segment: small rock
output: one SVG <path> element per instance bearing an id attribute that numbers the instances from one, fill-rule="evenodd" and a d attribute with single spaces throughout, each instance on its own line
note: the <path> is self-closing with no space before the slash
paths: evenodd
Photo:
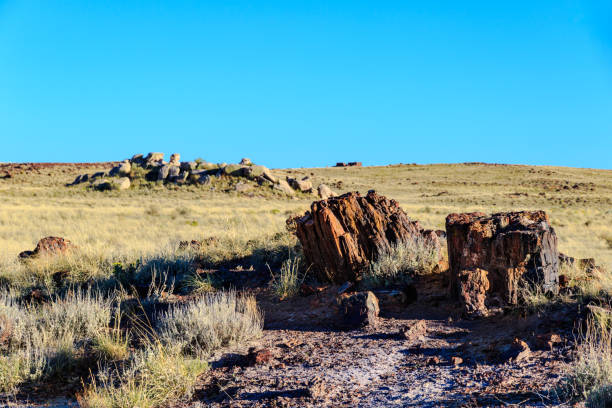
<path id="1" fill-rule="evenodd" d="M 515 338 L 512 343 L 503 345 L 499 350 L 499 353 L 502 360 L 508 361 L 519 362 L 525 359 L 531 355 L 531 351 L 529 347 L 525 341 Z"/>
<path id="2" fill-rule="evenodd" d="M 248 366 L 261 365 L 267 363 L 272 359 L 272 352 L 268 349 L 258 349 L 251 347 L 248 352 L 246 358 Z"/>
<path id="3" fill-rule="evenodd" d="M 421 339 L 426 335 L 427 331 L 427 326 L 425 320 L 418 320 L 412 324 L 400 328 L 398 334 L 398 338 L 405 340 L 411 341 L 415 341 Z"/>
<path id="4" fill-rule="evenodd" d="M 558 334 L 552 333 L 548 333 L 546 334 L 541 334 L 536 336 L 536 348 L 543 350 L 552 350 L 556 344 L 563 342 L 561 338 Z"/>
<path id="5" fill-rule="evenodd" d="M 180 166 L 180 154 L 176 153 L 175 153 L 170 156 L 170 160 L 169 164 L 176 166 Z"/>
<path id="6" fill-rule="evenodd" d="M 457 356 L 452 356 L 450 362 L 451 360 L 451 365 L 455 366 L 455 367 L 460 365 L 463 363 L 463 359 L 462 358 Z"/>
<path id="7" fill-rule="evenodd" d="M 458 273 L 457 279 L 457 283 L 459 291 L 459 297 L 464 307 L 464 311 L 467 316 L 474 317 L 482 317 L 487 316 L 488 312 L 485 303 L 486 298 L 489 288 L 488 271 L 477 268 L 472 270 L 463 270 Z"/>
<path id="8" fill-rule="evenodd" d="M 427 361 L 427 365 L 438 365 L 440 364 L 440 360 L 438 356 L 432 356 L 434 357 L 430 357 Z"/>
<path id="9" fill-rule="evenodd" d="M 342 321 L 342 326 L 350 328 L 356 328 L 368 326 L 376 326 L 378 321 L 378 316 L 380 311 L 377 298 L 372 292 L 368 291 L 369 292 L 358 292 L 351 295 L 343 294 L 339 299 Z"/>
<path id="10" fill-rule="evenodd" d="M 250 166 L 253 164 L 251 160 L 248 158 L 242 158 L 239 165 Z"/>

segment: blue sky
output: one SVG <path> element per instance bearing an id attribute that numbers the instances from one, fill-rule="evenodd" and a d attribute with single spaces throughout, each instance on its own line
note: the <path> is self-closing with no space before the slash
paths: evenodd
<path id="1" fill-rule="evenodd" d="M 612 7 L 610 1 L 353 1 L 109 1 L 0 0 L 0 161 L 111 161 L 150 151 L 179 152 L 186 159 L 199 157 L 216 162 L 234 162 L 245 156 L 271 167 L 327 166 L 338 161 L 362 161 L 366 164 L 463 162 L 474 161 L 612 168 Z"/>

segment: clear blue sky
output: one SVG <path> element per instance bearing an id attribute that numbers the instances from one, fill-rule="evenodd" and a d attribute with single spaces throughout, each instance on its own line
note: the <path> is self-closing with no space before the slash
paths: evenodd
<path id="1" fill-rule="evenodd" d="M 324 166 L 340 161 L 362 161 L 366 164 L 459 162 L 474 161 L 612 168 L 612 6 L 610 1 L 325 1 L 107 1 L 0 0 L 0 161 L 112 161 L 148 151 L 179 152 L 187 159 L 199 157 L 216 162 L 234 162 L 245 156 L 272 167 Z"/>

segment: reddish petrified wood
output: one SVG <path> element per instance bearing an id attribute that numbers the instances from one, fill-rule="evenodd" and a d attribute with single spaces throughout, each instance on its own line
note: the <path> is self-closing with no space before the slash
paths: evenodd
<path id="1" fill-rule="evenodd" d="M 311 206 L 311 211 L 296 221 L 296 234 L 302 245 L 304 254 L 313 271 L 319 278 L 337 283 L 356 280 L 375 258 L 381 249 L 387 250 L 395 243 L 419 237 L 431 240 L 439 246 L 438 236 L 430 231 L 424 231 L 417 221 L 412 221 L 399 206 L 397 202 L 386 198 L 371 191 L 364 197 L 357 193 L 348 193 L 341 196 L 314 202 Z"/>
<path id="2" fill-rule="evenodd" d="M 24 251 L 19 254 L 20 258 L 24 259 L 32 257 L 52 255 L 63 254 L 70 251 L 76 247 L 70 241 L 60 237 L 45 237 L 38 241 L 36 248 L 32 251 Z"/>
<path id="3" fill-rule="evenodd" d="M 474 271 L 478 269 L 485 271 L 490 286 L 487 297 L 494 293 L 499 294 L 504 301 L 510 304 L 517 304 L 519 287 L 522 282 L 541 285 L 544 291 L 558 292 L 558 277 L 559 255 L 555 231 L 550 225 L 547 214 L 543 211 L 524 211 L 518 212 L 500 213 L 489 216 L 479 213 L 449 214 L 446 219 L 447 242 L 451 276 L 451 294 L 459 297 L 461 277 L 465 280 L 466 275 L 465 271 Z M 481 299 L 474 299 L 477 309 L 481 309 Z"/>

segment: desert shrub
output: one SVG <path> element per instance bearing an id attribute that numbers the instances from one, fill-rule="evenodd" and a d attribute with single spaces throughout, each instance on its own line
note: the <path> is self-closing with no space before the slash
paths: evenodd
<path id="1" fill-rule="evenodd" d="M 272 278 L 270 285 L 275 295 L 281 300 L 295 296 L 298 293 L 299 289 L 305 278 L 306 273 L 300 273 L 300 257 L 296 256 L 294 257 L 290 257 L 282 263 L 280 270 L 276 273 L 274 273 L 270 270 Z"/>
<path id="2" fill-rule="evenodd" d="M 146 349 L 135 354 L 126 369 L 110 371 L 104 370 L 83 392 L 78 399 L 81 406 L 85 408 L 154 408 L 164 406 L 171 402 L 175 403 L 187 399 L 192 395 L 197 379 L 208 367 L 205 361 L 187 358 L 173 350 L 164 348 L 158 344 L 153 344 Z"/>
<path id="3" fill-rule="evenodd" d="M 120 326 L 121 320 L 121 313 L 119 308 L 117 308 L 114 317 L 114 327 L 107 330 L 104 330 L 97 334 L 93 341 L 92 349 L 97 356 L 103 360 L 113 361 L 124 360 L 129 357 L 129 353 L 130 335 L 128 331 L 123 331 Z"/>
<path id="4" fill-rule="evenodd" d="M 609 408 L 612 404 L 612 384 L 608 384 L 596 388 L 589 393 L 586 403 L 587 407 L 592 408 Z"/>
<path id="5" fill-rule="evenodd" d="M 18 304 L 13 294 L 6 291 L 0 294 L 0 349 L 7 351 L 14 350 L 24 346 L 27 344 L 30 332 L 34 326 L 35 323 L 33 318 L 26 308 Z"/>
<path id="6" fill-rule="evenodd" d="M 194 272 L 183 280 L 182 285 L 189 291 L 194 294 L 201 294 L 213 292 L 216 290 L 213 280 L 210 276 L 210 274 L 207 274 L 206 277 L 203 277 L 197 273 Z"/>
<path id="7" fill-rule="evenodd" d="M 25 348 L 0 355 L 0 393 L 13 393 L 17 391 L 19 385 L 24 382 L 31 380 L 35 380 L 41 377 L 43 373 L 45 362 L 41 351 L 33 348 L 28 345 Z"/>
<path id="8" fill-rule="evenodd" d="M 110 322 L 112 313 L 112 300 L 92 291 L 70 291 L 64 297 L 58 298 L 54 301 L 44 305 L 40 315 L 39 325 L 42 331 L 58 338 L 68 334 L 74 337 L 76 340 L 95 337 L 103 330 L 107 328 Z"/>
<path id="9" fill-rule="evenodd" d="M 239 294 L 234 291 L 208 293 L 190 304 L 172 306 L 157 317 L 156 324 L 161 341 L 168 346 L 176 346 L 186 353 L 198 356 L 205 356 L 218 349 L 233 343 L 252 339 L 261 335 L 263 326 L 263 317 L 257 306 L 253 296 Z"/>
<path id="10" fill-rule="evenodd" d="M 429 240 L 419 237 L 415 239 L 399 242 L 388 249 L 379 251 L 377 259 L 371 264 L 364 278 L 363 283 L 365 287 L 381 287 L 399 285 L 403 285 L 411 282 L 412 278 L 416 275 L 422 275 L 432 273 L 437 264 L 439 257 L 439 250 L 437 246 Z"/>
<path id="11" fill-rule="evenodd" d="M 77 250 L 70 253 L 53 256 L 45 256 L 29 259 L 16 265 L 16 270 L 11 281 L 11 286 L 24 288 L 33 287 L 44 287 L 51 293 L 63 287 L 85 284 L 105 279 L 111 275 L 113 267 L 109 257 L 102 252 L 97 252 L 85 250 Z"/>
<path id="12" fill-rule="evenodd" d="M 561 383 L 561 388 L 564 395 L 572 400 L 585 399 L 590 402 L 591 406 L 607 406 L 602 403 L 609 394 L 612 381 L 612 328 L 600 326 L 596 319 L 588 319 L 585 332 L 579 340 L 574 361 L 566 366 L 566 373 Z"/>

